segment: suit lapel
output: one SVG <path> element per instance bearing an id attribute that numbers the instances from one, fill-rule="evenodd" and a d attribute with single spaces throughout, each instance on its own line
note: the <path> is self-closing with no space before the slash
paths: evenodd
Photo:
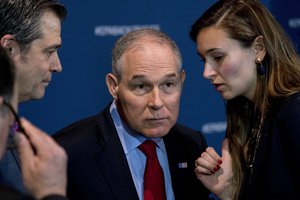
<path id="1" fill-rule="evenodd" d="M 190 163 L 186 159 L 185 153 L 185 149 L 180 146 L 178 146 L 180 143 L 177 138 L 175 133 L 171 131 L 165 138 L 164 136 L 164 141 L 166 148 L 167 153 L 172 183 L 173 191 L 175 195 L 175 197 L 177 193 L 181 194 L 185 192 L 186 190 L 186 180 L 185 182 L 187 171 L 189 168 Z"/>
<path id="2" fill-rule="evenodd" d="M 120 141 L 115 128 L 112 120 L 109 114 L 109 110 L 106 108 L 106 117 L 103 118 L 101 130 L 103 134 L 101 141 L 97 141 L 102 147 L 101 151 L 95 154 L 95 159 L 98 166 L 104 177 L 105 177 L 108 184 L 111 188 L 116 198 L 122 200 L 126 197 L 126 199 L 130 199 L 134 200 L 139 198 L 138 197 L 135 187 L 125 155 Z"/>

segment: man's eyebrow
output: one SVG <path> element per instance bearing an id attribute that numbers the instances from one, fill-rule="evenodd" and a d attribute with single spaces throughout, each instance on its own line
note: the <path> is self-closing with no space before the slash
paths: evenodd
<path id="1" fill-rule="evenodd" d="M 135 75 L 131 78 L 134 79 L 143 79 L 147 77 L 144 75 Z M 165 75 L 165 78 L 169 78 L 176 77 L 176 73 L 173 73 Z"/>
<path id="2" fill-rule="evenodd" d="M 133 74 L 132 79 L 142 79 L 146 77 L 143 75 L 134 75 Z"/>
<path id="3" fill-rule="evenodd" d="M 61 47 L 61 44 L 56 44 L 49 46 L 45 48 L 45 50 L 49 50 L 58 49 Z"/>
<path id="4" fill-rule="evenodd" d="M 168 74 L 164 77 L 169 78 L 176 77 L 176 74 L 174 73 L 170 73 L 172 74 Z"/>

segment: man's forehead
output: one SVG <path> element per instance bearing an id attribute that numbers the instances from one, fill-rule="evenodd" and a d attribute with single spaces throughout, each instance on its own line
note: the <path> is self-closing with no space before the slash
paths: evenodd
<path id="1" fill-rule="evenodd" d="M 148 81 L 155 80 L 164 80 L 176 77 L 178 77 L 178 75 L 174 72 L 170 72 L 172 73 L 164 74 L 160 74 L 162 75 L 157 74 L 154 76 L 150 74 L 146 73 L 142 74 L 136 73 L 134 73 L 129 76 L 129 79 L 133 81 L 136 80 L 150 80 Z"/>

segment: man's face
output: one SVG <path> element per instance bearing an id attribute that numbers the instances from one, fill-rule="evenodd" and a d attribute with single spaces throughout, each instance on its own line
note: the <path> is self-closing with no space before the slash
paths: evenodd
<path id="1" fill-rule="evenodd" d="M 178 61 L 170 47 L 166 45 L 148 41 L 143 41 L 143 44 L 139 47 L 127 51 L 123 56 L 122 77 L 117 87 L 116 98 L 119 112 L 123 120 L 135 131 L 147 137 L 161 137 L 167 134 L 171 128 L 176 122 L 178 117 L 181 91 L 185 76 L 184 72 L 181 72 L 178 67 Z"/>
<path id="2" fill-rule="evenodd" d="M 59 59 L 57 50 L 61 45 L 61 21 L 53 12 L 47 11 L 42 15 L 40 22 L 40 26 L 42 34 L 42 37 L 32 41 L 27 52 L 20 52 L 20 55 L 13 58 L 19 74 L 18 78 L 19 94 L 19 101 L 21 102 L 26 101 L 32 99 L 41 99 L 44 95 L 46 87 L 49 85 L 52 76 L 52 72 L 62 72 L 62 67 Z"/>

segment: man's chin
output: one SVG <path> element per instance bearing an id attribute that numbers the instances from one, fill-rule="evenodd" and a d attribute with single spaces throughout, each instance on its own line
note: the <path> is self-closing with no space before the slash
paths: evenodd
<path id="1" fill-rule="evenodd" d="M 43 98 L 45 94 L 46 93 L 41 93 L 43 94 L 36 95 L 31 98 L 31 100 L 39 100 Z"/>
<path id="2" fill-rule="evenodd" d="M 143 132 L 143 134 L 145 137 L 152 138 L 160 138 L 166 135 L 166 133 L 167 135 L 170 129 L 162 128 L 157 128 L 155 129 L 150 129 L 150 130 L 148 129 Z"/>
<path id="3" fill-rule="evenodd" d="M 45 94 L 45 92 L 41 92 L 43 93 L 36 93 L 31 95 L 21 96 L 19 99 L 19 103 L 24 102 L 31 100 L 39 100 L 43 98 Z"/>

